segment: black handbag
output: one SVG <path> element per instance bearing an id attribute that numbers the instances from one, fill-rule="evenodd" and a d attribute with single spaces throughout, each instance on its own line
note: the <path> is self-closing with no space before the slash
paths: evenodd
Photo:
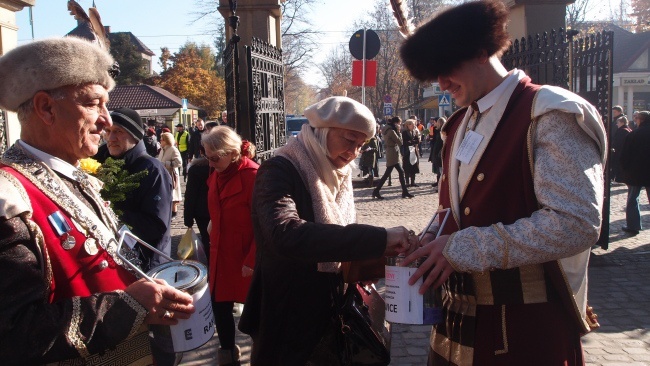
<path id="1" fill-rule="evenodd" d="M 338 294 L 336 308 L 335 322 L 339 340 L 339 355 L 343 366 L 356 365 L 368 365 L 381 366 L 390 364 L 390 345 L 391 341 L 390 326 L 384 319 L 385 311 L 385 304 L 383 299 L 372 286 L 364 286 L 360 283 L 349 284 L 344 295 Z"/>

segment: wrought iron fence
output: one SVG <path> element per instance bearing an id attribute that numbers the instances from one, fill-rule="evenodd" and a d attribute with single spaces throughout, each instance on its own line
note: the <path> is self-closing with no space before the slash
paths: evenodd
<path id="1" fill-rule="evenodd" d="M 502 57 L 502 62 L 507 69 L 518 68 L 524 70 L 531 78 L 534 83 L 559 86 L 572 91 L 581 96 L 597 107 L 604 121 L 610 120 L 612 78 L 613 32 L 609 31 L 588 35 L 583 38 L 575 38 L 575 32 L 560 30 L 515 40 L 509 49 Z"/>
<path id="2" fill-rule="evenodd" d="M 610 136 L 610 113 L 612 105 L 613 59 L 613 32 L 607 31 L 588 35 L 583 38 L 575 38 L 578 32 L 559 30 L 516 40 L 502 57 L 502 62 L 508 70 L 515 68 L 524 70 L 531 78 L 534 83 L 559 86 L 574 92 L 593 104 L 598 110 L 602 117 L 607 135 Z M 608 249 L 610 204 L 609 169 L 605 168 L 605 192 L 601 236 L 598 243 L 603 249 Z"/>
<path id="3" fill-rule="evenodd" d="M 275 47 L 257 38 L 253 38 L 250 46 L 246 46 L 247 60 L 248 67 L 250 119 L 251 123 L 251 139 L 256 147 L 258 159 L 262 161 L 272 156 L 275 149 L 282 146 L 286 143 L 286 127 L 284 101 L 284 93 L 282 51 Z"/>

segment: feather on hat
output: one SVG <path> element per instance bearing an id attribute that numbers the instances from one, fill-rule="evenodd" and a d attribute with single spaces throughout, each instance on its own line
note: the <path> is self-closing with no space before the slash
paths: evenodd
<path id="1" fill-rule="evenodd" d="M 50 90 L 69 85 L 98 84 L 110 91 L 116 85 L 109 72 L 114 64 L 114 60 L 108 52 L 89 42 L 75 37 L 65 37 L 37 41 L 23 45 L 12 50 L 0 57 L 0 107 L 15 112 L 21 104 L 27 101 L 39 91 Z"/>

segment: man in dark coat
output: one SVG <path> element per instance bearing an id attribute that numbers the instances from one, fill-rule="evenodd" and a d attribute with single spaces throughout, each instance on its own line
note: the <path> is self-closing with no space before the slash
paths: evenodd
<path id="1" fill-rule="evenodd" d="M 126 200 L 115 203 L 115 208 L 122 211 L 121 220 L 129 226 L 135 235 L 168 255 L 171 251 L 171 237 L 170 233 L 171 211 L 171 179 L 161 162 L 147 154 L 143 140 L 143 130 L 141 126 L 139 115 L 133 110 L 126 108 L 120 108 L 110 113 L 114 125 L 106 129 L 107 146 L 111 157 L 125 160 L 124 168 L 132 174 L 145 170 L 149 173 L 141 179 L 139 187 L 127 193 Z M 167 260 L 140 245 L 139 250 L 143 269 L 147 270 Z"/>
<path id="2" fill-rule="evenodd" d="M 196 128 L 190 133 L 190 137 L 188 151 L 188 158 L 191 163 L 192 159 L 199 158 L 201 155 L 200 147 L 201 149 L 201 137 L 205 130 L 205 125 L 203 120 L 199 118 L 195 125 Z"/>
<path id="3" fill-rule="evenodd" d="M 642 188 L 644 188 L 650 200 L 650 158 L 650 111 L 642 111 L 634 116 L 638 128 L 627 135 L 619 160 L 622 178 L 621 181 L 628 185 L 628 196 L 626 208 L 626 225 L 621 229 L 625 232 L 632 235 L 637 235 L 642 228 L 639 206 L 639 196 Z"/>
<path id="4" fill-rule="evenodd" d="M 619 163 L 621 152 L 627 136 L 632 131 L 628 125 L 627 117 L 621 115 L 616 122 L 616 129 L 612 131 L 613 137 L 610 159 L 610 168 L 611 180 L 618 182 L 620 181 L 620 163 Z"/>

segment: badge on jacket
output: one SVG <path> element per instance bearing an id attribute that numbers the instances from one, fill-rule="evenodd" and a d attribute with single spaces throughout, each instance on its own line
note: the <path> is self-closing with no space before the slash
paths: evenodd
<path id="1" fill-rule="evenodd" d="M 74 248 L 76 244 L 75 238 L 68 233 L 72 230 L 72 228 L 65 219 L 60 211 L 57 211 L 48 216 L 48 220 L 53 227 L 57 234 L 61 239 L 61 243 L 62 247 L 66 250 L 70 250 Z"/>

